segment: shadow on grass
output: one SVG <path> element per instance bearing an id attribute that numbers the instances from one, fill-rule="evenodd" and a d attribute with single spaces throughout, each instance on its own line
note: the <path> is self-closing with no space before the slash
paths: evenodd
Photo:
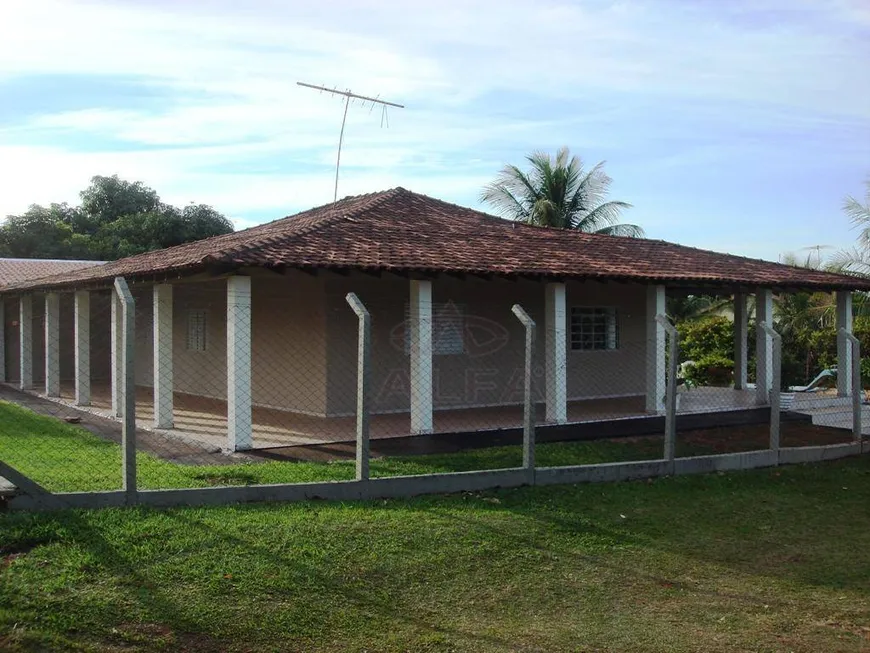
<path id="1" fill-rule="evenodd" d="M 513 494 L 498 493 L 509 498 L 501 506 L 545 527 L 576 535 L 585 529 L 615 541 L 723 565 L 745 573 L 791 580 L 814 586 L 861 591 L 870 598 L 867 581 L 870 570 L 870 470 L 870 456 L 822 463 L 693 476 L 669 477 L 621 483 L 586 487 L 590 501 L 570 516 L 563 510 L 541 510 L 539 502 L 576 503 L 577 486 L 555 486 L 543 488 L 521 488 Z M 571 551 L 561 550 L 559 554 L 570 555 Z"/>
<path id="2" fill-rule="evenodd" d="M 389 633 L 399 624 L 410 627 L 418 637 L 433 633 L 466 641 L 484 643 L 507 651 L 518 648 L 506 639 L 445 625 L 445 615 L 417 604 L 412 612 L 397 611 L 395 596 L 380 589 L 372 590 L 327 573 L 314 561 L 306 562 L 297 556 L 284 556 L 254 539 L 193 517 L 187 509 L 158 510 L 142 508 L 111 509 L 115 516 L 138 512 L 145 518 L 160 515 L 168 532 L 183 532 L 186 539 L 199 543 L 197 548 L 182 555 L 198 556 L 210 566 L 220 566 L 219 557 L 231 551 L 247 557 L 247 564 L 268 575 L 270 570 L 293 568 L 289 575 L 298 582 L 288 587 L 275 586 L 249 597 L 255 607 L 260 602 L 260 612 L 245 615 L 234 594 L 232 573 L 198 580 L 195 598 L 182 590 L 183 581 L 167 582 L 150 569 L 160 561 L 142 559 L 144 531 L 106 539 L 105 528 L 89 522 L 96 512 L 70 511 L 56 514 L 45 520 L 46 514 L 22 515 L 21 538 L 7 545 L 8 552 L 57 543 L 60 532 L 66 545 L 74 544 L 89 552 L 99 566 L 114 580 L 99 579 L 99 584 L 119 587 L 120 595 L 100 604 L 90 616 L 96 627 L 68 626 L 68 634 L 86 634 L 98 640 L 97 646 L 111 642 L 127 645 L 154 630 L 168 638 L 164 643 L 202 652 L 237 650 L 228 643 L 244 642 L 243 650 L 258 650 L 252 644 L 262 638 L 262 630 L 271 615 L 269 603 L 273 600 L 293 616 L 281 615 L 281 622 L 289 621 L 296 630 L 272 634 L 268 641 L 294 642 L 302 648 L 341 636 L 340 628 L 348 621 L 347 606 L 353 610 L 359 626 L 377 633 Z M 217 509 L 273 513 L 277 521 L 286 504 L 257 505 L 205 509 L 208 514 Z M 190 607 L 193 601 L 219 602 L 225 594 L 228 606 L 204 610 Z M 329 606 L 310 602 L 329 597 Z M 34 527 L 41 535 L 22 537 Z M 121 605 L 126 606 L 124 615 L 115 610 Z M 207 550 L 216 552 L 214 557 L 205 558 Z M 312 593 L 307 599 L 301 592 L 307 589 Z M 540 650 L 526 646 L 522 650 Z"/>

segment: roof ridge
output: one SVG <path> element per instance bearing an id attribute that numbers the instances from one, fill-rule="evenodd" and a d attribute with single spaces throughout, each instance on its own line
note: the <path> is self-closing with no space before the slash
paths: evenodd
<path id="1" fill-rule="evenodd" d="M 330 212 L 316 218 L 314 222 L 306 227 L 287 233 L 280 231 L 274 234 L 266 234 L 261 238 L 246 241 L 237 248 L 231 248 L 219 255 L 209 255 L 203 258 L 203 262 L 208 261 L 226 261 L 234 256 L 259 247 L 267 243 L 285 242 L 289 239 L 306 235 L 316 232 L 348 218 L 356 218 L 403 192 L 410 192 L 400 186 L 388 190 L 352 196 L 347 196 L 336 202 L 325 204 L 270 222 L 250 228 L 254 229 L 261 227 L 265 228 L 285 221 L 291 223 L 296 220 L 305 218 L 309 214 L 325 209 Z M 336 205 L 365 199 L 362 203 L 353 205 L 352 209 L 348 211 L 335 210 Z M 237 234 L 243 232 L 233 232 Z"/>
<path id="2" fill-rule="evenodd" d="M 405 191 L 411 194 L 442 204 L 472 212 L 489 221 L 506 222 L 519 228 L 537 232 L 560 232 L 591 240 L 598 239 L 641 242 L 652 244 L 657 243 L 671 247 L 675 246 L 699 252 L 707 253 L 711 251 L 700 247 L 667 241 L 660 238 L 637 238 L 612 234 L 603 234 L 592 232 L 586 232 L 570 228 L 556 227 L 548 225 L 535 225 L 498 216 L 479 209 L 468 207 L 411 191 Z M 774 261 L 728 252 L 715 252 L 720 254 L 745 261 L 767 265 L 776 265 L 789 268 L 808 269 L 801 266 L 795 266 L 778 261 Z M 841 273 L 816 268 L 813 272 L 835 277 L 842 277 Z M 398 190 L 405 190 L 399 186 Z"/>
<path id="3" fill-rule="evenodd" d="M 494 223 L 514 225 L 522 229 L 526 229 L 539 232 L 544 231 L 552 231 L 568 233 L 582 237 L 595 237 L 638 240 L 625 236 L 618 236 L 610 234 L 598 234 L 571 229 L 558 227 L 537 225 L 529 224 L 522 221 L 503 217 L 478 209 L 458 204 L 411 191 L 399 187 L 398 189 L 428 200 L 436 202 L 444 205 L 461 209 L 477 215 L 482 218 Z"/>

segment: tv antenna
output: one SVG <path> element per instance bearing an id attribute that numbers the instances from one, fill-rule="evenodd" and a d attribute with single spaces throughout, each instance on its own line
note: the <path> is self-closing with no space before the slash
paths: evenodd
<path id="1" fill-rule="evenodd" d="M 405 108 L 403 105 L 383 100 L 378 97 L 370 97 L 356 94 L 348 90 L 342 91 L 335 88 L 330 88 L 298 81 L 297 85 L 327 93 L 334 95 L 343 97 L 344 109 L 339 138 L 335 175 L 334 194 L 334 202 L 337 201 L 339 175 L 341 152 L 348 109 L 352 101 L 357 100 L 364 106 L 369 103 L 371 104 L 370 112 L 377 105 L 382 106 L 381 123 L 382 127 L 385 123 L 389 128 L 389 121 L 387 111 L 388 107 Z"/>
<path id="2" fill-rule="evenodd" d="M 824 245 L 818 244 L 814 245 L 800 248 L 801 251 L 809 251 L 808 258 L 808 263 L 811 259 L 812 250 L 816 250 L 815 251 L 817 258 L 817 263 L 820 268 L 822 261 L 821 249 L 832 249 L 835 247 L 828 245 Z"/>

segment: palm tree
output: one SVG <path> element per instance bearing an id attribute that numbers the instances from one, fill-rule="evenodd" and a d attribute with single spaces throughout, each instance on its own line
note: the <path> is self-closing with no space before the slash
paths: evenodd
<path id="1" fill-rule="evenodd" d="M 545 152 L 535 152 L 526 157 L 531 167 L 526 173 L 513 165 L 506 165 L 492 182 L 482 189 L 480 199 L 491 205 L 500 216 L 534 225 L 577 230 L 585 232 L 639 238 L 644 237 L 644 229 L 632 224 L 619 223 L 622 209 L 631 207 L 629 203 L 618 201 L 604 201 L 612 180 L 603 170 L 604 161 L 586 171 L 579 156 L 571 157 L 568 147 L 562 147 L 553 158 Z"/>
<path id="2" fill-rule="evenodd" d="M 865 182 L 866 189 L 864 203 L 851 196 L 847 196 L 843 204 L 843 210 L 850 219 L 853 227 L 860 229 L 857 241 L 857 245 L 852 248 L 840 251 L 833 258 L 829 267 L 836 271 L 866 276 L 870 275 L 870 177 Z"/>
<path id="3" fill-rule="evenodd" d="M 729 309 L 731 305 L 730 299 L 711 295 L 688 295 L 683 297 L 679 296 L 668 296 L 667 301 L 667 314 L 674 322 L 678 323 L 698 320 L 707 317 L 717 315 Z"/>

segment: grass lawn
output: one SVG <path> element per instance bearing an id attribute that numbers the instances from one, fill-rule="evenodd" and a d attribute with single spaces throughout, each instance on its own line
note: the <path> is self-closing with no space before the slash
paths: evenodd
<path id="1" fill-rule="evenodd" d="M 0 513 L 0 650 L 199 651 L 863 651 L 870 647 L 870 457 L 816 465 L 604 485 L 542 487 L 469 494 L 347 504 L 318 502 L 161 510 L 121 509 L 34 514 Z"/>
<path id="2" fill-rule="evenodd" d="M 36 413 L 8 402 L 0 402 L 0 458 L 52 491 L 112 490 L 120 488 L 121 482 L 119 445 L 102 439 L 81 428 Z M 137 457 L 139 486 L 143 488 L 170 488 L 249 484 L 280 483 L 353 479 L 354 461 L 319 462 L 315 463 L 276 461 L 244 463 L 232 465 L 180 465 L 140 452 Z M 517 467 L 522 463 L 522 451 L 517 445 L 448 454 L 376 459 L 371 462 L 371 476 L 411 474 Z M 538 465 L 549 466 L 657 458 L 661 456 L 661 441 L 653 438 L 639 441 L 603 441 L 572 443 L 545 444 L 537 447 Z"/>
<path id="3" fill-rule="evenodd" d="M 870 651 L 870 456 L 824 464 L 603 485 L 542 487 L 379 502 L 273 504 L 164 510 L 122 509 L 34 514 L 0 513 L 0 650 L 389 651 Z M 0 402 L 0 457 L 55 490 L 118 487 L 119 448 L 81 429 Z M 350 478 L 352 464 L 272 462 L 210 467 L 177 465 L 140 453 L 140 482 L 151 487 Z M 519 448 L 507 447 L 452 454 L 372 461 L 376 474 L 417 473 L 518 465 Z M 540 445 L 537 459 L 545 465 L 655 457 L 660 451 L 660 439 Z M 684 454 L 716 449 L 712 443 L 681 443 Z"/>
<path id="4" fill-rule="evenodd" d="M 83 429 L 31 411 L 11 403 L 0 401 L 0 458 L 52 491 L 114 490 L 121 487 L 120 447 Z M 196 465 L 172 463 L 140 451 L 137 457 L 139 487 L 144 488 L 175 488 L 229 485 L 285 483 L 353 479 L 354 461 L 317 462 L 259 461 L 226 465 Z M 520 446 L 503 446 L 454 453 L 372 459 L 371 476 L 405 475 L 518 467 L 523 460 Z M 538 466 L 558 466 L 661 458 L 663 446 L 662 436 L 540 444 L 535 448 Z M 748 429 L 708 429 L 690 438 L 680 434 L 677 443 L 677 456 L 698 455 L 764 448 L 767 436 L 765 424 Z M 794 424 L 783 425 L 783 442 L 788 444 Z"/>

